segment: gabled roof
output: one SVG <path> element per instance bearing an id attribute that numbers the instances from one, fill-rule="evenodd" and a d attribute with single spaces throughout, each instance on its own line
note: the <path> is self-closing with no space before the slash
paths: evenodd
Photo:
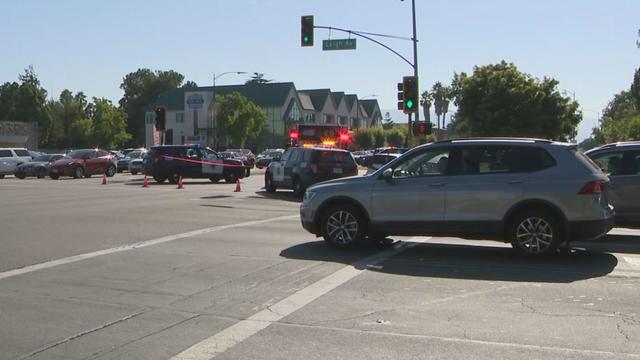
<path id="1" fill-rule="evenodd" d="M 340 106 L 341 100 L 344 98 L 345 94 L 344 92 L 331 92 L 332 97 L 336 108 Z"/>
<path id="2" fill-rule="evenodd" d="M 378 103 L 376 99 L 368 99 L 366 100 L 360 100 L 360 102 L 366 112 L 369 116 L 370 117 L 372 117 L 375 112 L 375 110 L 379 110 L 377 111 L 380 112 L 380 109 Z"/>
<path id="3" fill-rule="evenodd" d="M 283 83 L 249 84 L 215 86 L 215 94 L 226 95 L 234 92 L 238 92 L 260 107 L 283 107 L 292 89 L 296 90 L 293 82 L 285 82 Z M 168 110 L 184 110 L 184 98 L 185 92 L 213 92 L 212 86 L 189 89 L 177 88 L 160 95 L 148 110 L 152 111 L 158 106 L 166 106 Z"/>
<path id="4" fill-rule="evenodd" d="M 315 109 L 312 101 L 309 95 L 310 94 L 300 92 L 298 93 L 303 110 L 310 110 L 314 111 Z"/>
<path id="5" fill-rule="evenodd" d="M 324 107 L 331 94 L 330 89 L 312 89 L 308 90 L 300 90 L 299 92 L 308 94 L 314 106 L 317 111 L 321 111 Z"/>
<path id="6" fill-rule="evenodd" d="M 357 102 L 358 100 L 357 95 L 351 94 L 349 94 L 345 96 L 346 103 L 347 105 L 348 111 L 352 112 L 353 107 Z"/>

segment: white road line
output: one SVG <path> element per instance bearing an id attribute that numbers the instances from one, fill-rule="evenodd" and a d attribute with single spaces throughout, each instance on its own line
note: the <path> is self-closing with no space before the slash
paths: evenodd
<path id="1" fill-rule="evenodd" d="M 636 268 L 640 268 L 640 257 L 624 256 L 622 256 L 625 261 L 631 265 Z"/>
<path id="2" fill-rule="evenodd" d="M 246 319 L 239 322 L 198 343 L 171 358 L 171 360 L 191 360 L 210 359 L 222 353 L 269 326 L 303 307 L 357 276 L 369 267 L 420 243 L 429 238 L 421 238 L 402 243 L 370 257 L 363 259 L 343 268 L 320 280 Z"/>
<path id="3" fill-rule="evenodd" d="M 261 220 L 251 221 L 233 224 L 210 227 L 179 234 L 171 235 L 127 245 L 87 253 L 27 266 L 22 268 L 0 272 L 0 280 L 40 270 L 51 268 L 57 266 L 76 262 L 105 255 L 142 248 L 169 242 L 176 240 L 234 228 L 252 226 L 280 220 L 296 219 L 300 215 L 288 215 Z"/>

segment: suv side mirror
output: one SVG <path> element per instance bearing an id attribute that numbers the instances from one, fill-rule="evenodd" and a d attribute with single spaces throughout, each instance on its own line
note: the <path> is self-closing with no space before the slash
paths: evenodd
<path id="1" fill-rule="evenodd" d="M 391 181 L 393 177 L 393 170 L 392 168 L 388 168 L 384 170 L 380 176 L 380 178 L 385 180 L 387 181 Z"/>

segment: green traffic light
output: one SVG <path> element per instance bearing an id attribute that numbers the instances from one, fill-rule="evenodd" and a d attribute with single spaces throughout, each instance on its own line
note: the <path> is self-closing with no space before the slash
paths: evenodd
<path id="1" fill-rule="evenodd" d="M 408 99 L 406 105 L 407 103 L 407 108 L 412 109 L 414 105 L 414 102 L 410 99 Z"/>
<path id="2" fill-rule="evenodd" d="M 305 35 L 303 38 L 303 40 L 306 44 L 307 43 L 309 42 L 309 36 Z"/>

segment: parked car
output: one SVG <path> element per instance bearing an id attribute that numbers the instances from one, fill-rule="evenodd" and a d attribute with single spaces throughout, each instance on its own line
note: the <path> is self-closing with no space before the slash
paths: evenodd
<path id="1" fill-rule="evenodd" d="M 58 160 L 62 159 L 65 156 L 62 154 L 43 154 L 33 159 L 32 161 L 18 165 L 18 166 L 15 172 L 15 176 L 21 179 L 23 179 L 28 176 L 34 176 L 38 178 L 44 178 L 48 173 L 48 169 L 51 164 Z"/>
<path id="2" fill-rule="evenodd" d="M 245 167 L 245 177 L 249 177 L 250 175 L 250 170 L 252 167 L 248 159 L 242 152 L 238 151 L 235 151 L 227 150 L 218 154 L 224 159 L 234 159 L 242 161 Z"/>
<path id="3" fill-rule="evenodd" d="M 21 148 L 0 148 L 0 179 L 4 178 L 6 174 L 7 175 L 14 174 L 16 169 L 18 165 L 31 161 L 32 159 L 31 155 L 27 149 Z"/>
<path id="4" fill-rule="evenodd" d="M 610 202 L 614 206 L 616 214 L 616 224 L 623 225 L 637 226 L 640 225 L 640 141 L 633 142 L 624 142 L 609 144 L 587 151 L 585 154 L 591 158 L 610 178 Z"/>
<path id="5" fill-rule="evenodd" d="M 139 173 L 143 172 L 143 163 L 145 154 L 143 157 L 132 159 L 129 163 L 129 170 L 132 175 L 136 175 Z"/>
<path id="6" fill-rule="evenodd" d="M 143 169 L 144 173 L 153 177 L 156 182 L 161 183 L 168 179 L 170 183 L 177 183 L 180 176 L 184 178 L 208 178 L 213 182 L 217 182 L 224 178 L 227 183 L 234 183 L 238 179 L 243 178 L 245 174 L 245 166 L 242 161 L 234 159 L 224 159 L 216 152 L 208 148 L 201 147 L 197 145 L 167 145 L 165 146 L 156 146 L 151 148 L 143 159 Z"/>
<path id="7" fill-rule="evenodd" d="M 255 164 L 255 158 L 256 158 L 253 152 L 249 149 L 228 149 L 224 151 L 238 152 L 245 156 L 247 161 L 250 168 L 253 168 Z"/>
<path id="8" fill-rule="evenodd" d="M 265 168 L 267 167 L 274 157 L 280 157 L 284 153 L 284 149 L 267 149 L 257 156 L 255 162 L 255 166 L 259 169 Z"/>
<path id="9" fill-rule="evenodd" d="M 401 154 L 393 153 L 388 154 L 382 153 L 377 153 L 379 154 L 372 155 L 370 159 L 367 161 L 367 165 L 368 169 L 367 170 L 366 175 L 372 174 L 383 166 L 387 163 L 401 156 Z"/>
<path id="10" fill-rule="evenodd" d="M 370 167 L 373 159 L 374 155 L 379 154 L 396 154 L 400 155 L 404 153 L 409 150 L 407 148 L 387 147 L 377 148 L 373 150 L 367 155 L 360 156 L 358 160 L 358 164 L 366 167 Z"/>
<path id="11" fill-rule="evenodd" d="M 281 157 L 275 157 L 269 165 L 265 173 L 265 188 L 267 192 L 275 192 L 277 188 L 284 188 L 293 189 L 295 194 L 299 196 L 303 195 L 306 188 L 314 184 L 322 181 L 344 177 L 357 175 L 357 165 L 351 154 L 346 150 L 339 149 L 291 147 L 285 151 Z"/>
<path id="12" fill-rule="evenodd" d="M 131 161 L 135 159 L 142 159 L 148 150 L 145 149 L 138 149 L 131 151 L 126 155 L 122 158 L 118 159 L 117 166 L 117 172 L 123 172 L 126 170 L 131 172 L 130 165 Z"/>
<path id="13" fill-rule="evenodd" d="M 49 176 L 53 179 L 57 179 L 61 176 L 71 176 L 75 178 L 88 177 L 98 174 L 105 174 L 109 177 L 115 176 L 116 170 L 116 158 L 109 151 L 98 149 L 81 149 L 72 151 L 67 154 L 61 159 L 56 161 L 50 165 L 48 170 Z"/>
<path id="14" fill-rule="evenodd" d="M 323 237 L 327 243 L 339 248 L 350 248 L 369 241 L 375 242 L 389 235 L 436 235 L 509 241 L 517 252 L 530 256 L 543 256 L 554 252 L 561 245 L 576 240 L 593 240 L 601 237 L 613 227 L 614 211 L 608 201 L 609 184 L 607 176 L 572 144 L 535 139 L 477 139 L 447 140 L 416 147 L 386 165 L 370 176 L 356 177 L 325 182 L 311 187 L 306 192 L 300 210 L 302 226 L 310 232 Z"/>

